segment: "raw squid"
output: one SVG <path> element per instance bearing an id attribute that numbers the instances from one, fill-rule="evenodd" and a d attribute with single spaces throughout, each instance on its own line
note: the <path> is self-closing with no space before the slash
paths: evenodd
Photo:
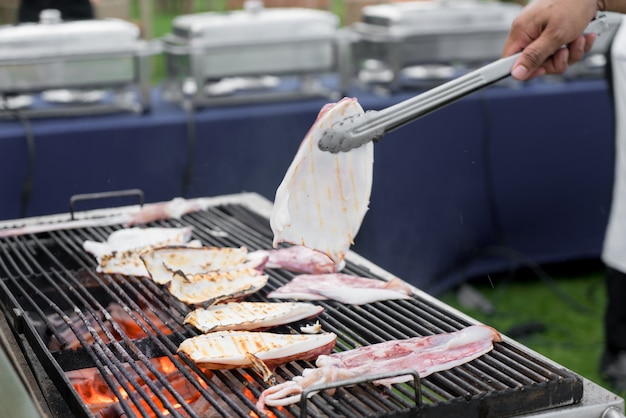
<path id="1" fill-rule="evenodd" d="M 342 273 L 325 274 L 313 275 L 304 274 L 296 276 L 288 283 L 267 294 L 268 298 L 312 300 L 335 300 L 343 303 L 359 305 L 383 300 L 400 299 L 409 299 L 413 292 L 409 285 L 397 277 L 386 281 L 350 275 Z"/>
<path id="2" fill-rule="evenodd" d="M 190 241 L 192 233 L 192 227 L 174 228 L 148 228 L 133 227 L 118 230 L 110 234 L 106 242 L 97 242 L 88 240 L 83 243 L 84 250 L 95 256 L 98 262 L 97 272 L 112 273 L 140 276 L 150 276 L 140 256 L 144 253 L 156 247 L 184 245 L 195 246 L 201 246 L 200 241 Z"/>
<path id="3" fill-rule="evenodd" d="M 167 284 L 172 278 L 174 272 L 179 270 L 187 274 L 197 274 L 212 271 L 229 269 L 242 264 L 246 262 L 248 250 L 244 247 L 236 248 L 202 247 L 197 248 L 183 247 L 163 247 L 148 251 L 140 256 L 143 261 L 151 279 L 158 284 Z M 261 267 L 265 260 L 258 256 L 255 266 Z"/>
<path id="4" fill-rule="evenodd" d="M 260 290 L 267 284 L 268 276 L 262 274 L 256 269 L 252 267 L 245 267 L 226 271 L 216 271 L 191 275 L 187 275 L 179 270 L 174 273 L 168 287 L 171 294 L 183 302 L 189 304 L 203 304 L 207 306 L 220 302 L 235 300 L 239 300 Z"/>
<path id="5" fill-rule="evenodd" d="M 204 208 L 198 201 L 188 200 L 179 197 L 167 202 L 147 204 L 137 211 L 117 215 L 109 217 L 90 218 L 53 223 L 39 224 L 0 230 L 0 238 L 53 231 L 80 228 L 115 225 L 134 226 L 159 220 L 174 219 L 178 219 L 188 213 L 200 210 Z"/>
<path id="6" fill-rule="evenodd" d="M 347 117 L 363 114 L 363 110 L 355 98 L 345 98 L 338 102 L 325 105 L 321 110 L 315 122 L 301 144 L 283 180 L 277 189 L 270 219 L 270 223 L 274 236 L 273 244 L 275 249 L 281 241 L 305 246 L 325 253 L 337 264 L 341 264 L 357 233 L 368 208 L 372 185 L 373 171 L 373 143 L 369 143 L 348 152 L 333 153 L 321 151 L 317 146 L 323 132 Z"/>
<path id="7" fill-rule="evenodd" d="M 331 273 L 339 271 L 345 263 L 336 264 L 324 253 L 299 245 L 292 245 L 287 247 L 271 250 L 259 250 L 249 253 L 249 257 L 256 257 L 267 256 L 268 258 L 265 267 L 269 268 L 284 269 L 292 272 L 316 274 Z"/>
<path id="8" fill-rule="evenodd" d="M 301 360 L 313 360 L 322 355 L 330 353 L 334 347 L 337 336 L 332 333 L 326 333 L 314 335 L 279 334 L 264 332 L 238 331 L 220 331 L 201 335 L 184 340 L 180 345 L 178 351 L 186 354 L 189 358 L 202 367 L 212 369 L 228 369 L 254 366 L 252 359 L 256 358 L 266 364 L 270 369 L 290 361 Z"/>
<path id="9" fill-rule="evenodd" d="M 191 200 L 187 200 L 183 198 L 177 197 L 168 202 L 161 203 L 147 204 L 140 211 L 126 215 L 129 218 L 121 223 L 127 226 L 131 226 L 145 224 L 159 220 L 179 219 L 185 214 L 205 209 L 204 206 L 197 201 Z"/>
<path id="10" fill-rule="evenodd" d="M 480 357 L 493 349 L 493 343 L 502 341 L 500 334 L 492 328 L 484 325 L 473 325 L 458 331 L 402 340 L 389 341 L 342 352 L 318 356 L 315 369 L 304 369 L 301 376 L 296 376 L 291 380 L 266 389 L 259 398 L 256 406 L 261 415 L 266 413 L 266 406 L 281 406 L 295 403 L 300 401 L 302 391 L 308 387 L 336 381 L 346 380 L 369 375 L 375 375 L 396 370 L 414 369 L 423 378 L 435 372 L 450 369 Z M 373 383 L 389 386 L 394 383 L 404 382 L 412 379 L 411 374 L 380 380 Z"/>
<path id="11" fill-rule="evenodd" d="M 314 317 L 320 314 L 325 308 L 310 303 L 296 302 L 273 303 L 267 302 L 234 302 L 232 303 L 214 305 L 205 309 L 196 309 L 187 315 L 184 322 L 191 324 L 203 333 L 226 330 L 253 330 L 266 329 L 280 325 Z"/>

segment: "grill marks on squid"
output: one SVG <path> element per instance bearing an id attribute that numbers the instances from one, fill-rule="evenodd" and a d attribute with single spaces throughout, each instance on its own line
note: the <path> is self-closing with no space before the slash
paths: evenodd
<path id="1" fill-rule="evenodd" d="M 296 243 L 326 253 L 336 264 L 341 265 L 359 230 L 368 207 L 372 184 L 373 168 L 373 144 L 369 143 L 350 151 L 334 154 L 319 150 L 318 143 L 325 131 L 340 123 L 347 117 L 363 114 L 363 110 L 356 99 L 344 98 L 338 102 L 324 106 L 320 112 L 317 119 L 301 144 L 283 180 L 277 189 L 270 223 L 274 236 L 274 248 L 281 242 Z"/>

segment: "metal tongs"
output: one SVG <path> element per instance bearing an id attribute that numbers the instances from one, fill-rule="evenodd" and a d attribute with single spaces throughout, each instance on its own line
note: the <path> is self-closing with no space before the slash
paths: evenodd
<path id="1" fill-rule="evenodd" d="M 379 111 L 368 111 L 360 115 L 346 118 L 325 131 L 318 143 L 319 149 L 333 153 L 351 150 L 365 144 L 370 141 L 378 141 L 384 135 L 461 98 L 469 94 L 510 76 L 513 65 L 521 53 L 498 60 L 411 98 L 386 108 Z M 603 19 L 605 15 L 598 15 L 587 27 L 586 32 L 593 32 L 600 34 L 608 25 Z"/>

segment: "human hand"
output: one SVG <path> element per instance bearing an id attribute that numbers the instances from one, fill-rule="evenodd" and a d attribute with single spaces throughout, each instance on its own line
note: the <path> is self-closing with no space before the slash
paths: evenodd
<path id="1" fill-rule="evenodd" d="M 597 35 L 593 33 L 583 34 L 584 30 L 597 12 L 596 0 L 534 0 L 524 8 L 514 21 L 504 47 L 502 56 L 508 56 L 521 51 L 521 56 L 513 66 L 511 74 L 513 78 L 520 80 L 528 80 L 546 74 L 559 74 L 564 73 L 568 66 L 582 59 L 585 53 L 591 49 Z"/>

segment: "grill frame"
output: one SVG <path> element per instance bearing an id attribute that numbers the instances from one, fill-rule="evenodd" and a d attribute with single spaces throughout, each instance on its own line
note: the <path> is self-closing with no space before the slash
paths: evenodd
<path id="1" fill-rule="evenodd" d="M 428 405 L 420 411 L 422 416 L 439 416 L 444 413 L 448 416 L 467 416 L 468 411 L 473 411 L 476 416 L 493 416 L 488 413 L 489 408 L 498 406 L 491 401 L 477 400 L 481 391 L 473 393 L 468 379 L 480 387 L 480 379 L 472 378 L 472 374 L 484 367 L 493 368 L 501 359 L 497 361 L 490 358 L 517 356 L 521 359 L 529 358 L 553 369 L 557 375 L 561 373 L 560 380 L 555 384 L 536 385 L 518 390 L 503 385 L 503 389 L 514 393 L 508 393 L 506 399 L 501 399 L 498 416 L 508 408 L 507 414 L 519 416 L 520 412 L 516 408 L 520 401 L 532 399 L 549 391 L 558 405 L 551 405 L 551 414 L 556 410 L 566 411 L 567 416 L 576 416 L 577 412 L 587 412 L 589 408 L 603 411 L 607 406 L 614 406 L 623 410 L 623 400 L 608 392 L 604 393 L 604 400 L 600 402 L 588 402 L 597 394 L 605 391 L 557 364 L 504 336 L 504 344 L 499 344 L 487 360 L 481 359 L 476 360 L 478 366 L 471 365 L 440 373 L 428 378 L 423 382 L 428 396 L 447 397 L 445 393 L 436 393 L 443 387 L 461 392 L 465 391 L 466 395 L 453 397 L 454 403 L 448 400 L 433 407 Z M 410 324 L 402 324 L 403 331 L 397 331 L 406 336 L 413 336 L 418 328 L 420 336 L 440 331 L 448 331 L 477 322 L 415 288 L 415 297 L 421 306 L 420 311 L 429 317 L 430 328 L 424 325 L 420 325 L 417 317 L 406 322 Z M 19 302 L 11 297 L 12 292 L 8 289 L 3 275 L 1 284 L 4 313 L 10 323 L 12 329 L 36 349 L 42 346 L 43 341 L 38 340 L 39 333 L 23 312 L 19 312 Z M 246 193 L 215 198 L 201 199 L 209 206 L 240 205 L 243 209 L 252 211 L 255 222 L 263 218 L 267 219 L 271 210 L 271 203 L 258 195 Z M 351 404 L 362 395 L 367 402 L 373 393 L 366 384 L 352 389 L 340 389 L 335 397 L 324 394 L 317 395 L 309 401 L 315 409 L 316 415 L 341 413 L 343 410 L 328 409 L 329 406 L 339 408 L 342 399 L 350 400 L 346 404 Z M 353 339 L 349 344 L 344 341 L 337 342 L 340 349 L 348 349 L 355 345 L 371 343 L 381 338 L 372 331 L 372 335 L 365 338 L 361 335 L 350 336 L 335 319 L 324 313 L 324 330 L 337 332 L 346 340 Z M 394 276 L 354 253 L 349 253 L 347 258 L 349 272 L 356 274 L 364 274 L 373 275 L 385 280 Z M 366 307 L 348 307 L 326 302 L 319 302 L 326 308 L 326 312 L 337 310 L 342 313 L 341 319 L 360 318 L 368 318 L 375 328 L 376 320 Z M 0 227 L 59 221 L 68 219 L 66 215 L 59 215 L 0 223 Z M 45 352 L 38 352 L 36 357 L 45 359 L 43 367 L 49 373 L 56 373 L 64 376 L 65 370 L 55 366 L 60 358 Z M 278 369 L 277 374 L 284 378 L 289 378 L 294 374 L 298 374 L 303 367 L 313 366 L 304 362 L 294 362 Z M 76 213 L 76 218 L 106 216 L 135 208 L 128 207 L 111 210 L 102 210 Z M 408 302 L 395 302 L 376 304 L 377 308 L 383 307 L 390 316 L 407 309 Z M 280 271 L 274 271 L 270 279 L 269 287 L 277 287 L 293 275 Z M 258 248 L 267 248 L 267 237 L 256 231 L 252 231 L 252 247 L 256 244 Z M 245 382 L 242 372 L 225 372 L 221 379 L 228 382 Z M 95 266 L 95 262 L 90 255 L 78 255 L 86 264 L 87 275 L 101 277 L 88 269 Z M 409 406 L 403 410 L 396 409 L 390 414 L 379 414 L 379 416 L 410 416 L 416 412 Z M 79 401 L 77 406 L 72 400 L 78 394 L 72 393 L 63 396 L 69 399 L 70 409 L 85 413 L 84 406 Z M 200 219 L 208 223 L 199 238 L 206 242 L 207 235 L 212 229 L 214 220 Z M 394 395 L 376 390 L 375 396 L 381 397 L 380 402 L 384 404 L 385 398 Z M 436 317 L 438 313 L 442 312 L 456 323 L 442 321 Z M 0 253 L 8 241 L 19 241 L 18 237 L 0 241 Z M 359 416 L 357 412 L 344 408 L 344 416 Z M 411 397 L 404 386 L 398 389 L 400 396 Z M 571 399 L 562 391 L 564 384 L 572 390 Z M 197 220 L 198 214 L 189 214 L 194 226 L 198 228 Z M 536 413 L 546 407 L 538 405 L 534 411 L 525 410 L 521 413 Z M 298 415 L 299 407 L 288 409 L 294 415 Z M 386 334 L 384 338 L 401 338 L 400 335 Z M 143 351 L 151 351 L 143 347 L 136 353 L 140 358 Z M 103 229 L 102 236 L 90 239 L 107 239 Z M 501 377 L 506 380 L 505 374 L 512 372 L 508 369 Z M 254 391 L 254 395 L 258 396 L 259 385 Z M 67 233 L 62 231 L 57 234 L 62 237 Z M 194 364 L 185 363 L 193 370 Z M 262 384 L 257 376 L 256 385 Z M 113 349 L 118 349 L 117 344 L 113 343 Z M 63 384 L 58 390 L 63 393 Z M 162 226 L 170 222 L 159 222 Z M 119 280 L 122 285 L 127 280 Z M 518 376 L 522 381 L 525 376 Z"/>

